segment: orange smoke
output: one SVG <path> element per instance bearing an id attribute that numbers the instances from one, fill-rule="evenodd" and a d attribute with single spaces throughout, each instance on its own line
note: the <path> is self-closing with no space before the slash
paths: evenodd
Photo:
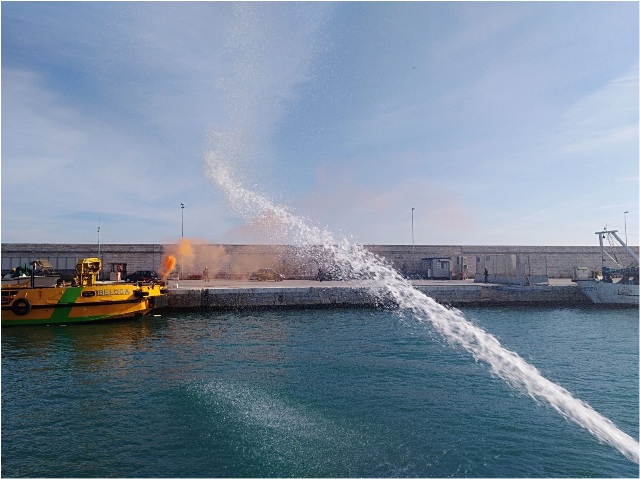
<path id="1" fill-rule="evenodd" d="M 164 281 L 174 268 L 176 264 L 176 260 L 175 256 L 171 255 L 165 255 L 162 260 L 162 263 L 159 271 L 161 276 Z"/>
<path id="2" fill-rule="evenodd" d="M 178 249 L 177 253 L 181 258 L 185 257 L 188 259 L 193 259 L 194 253 L 191 245 L 191 241 L 189 239 L 182 237 L 178 242 Z"/>

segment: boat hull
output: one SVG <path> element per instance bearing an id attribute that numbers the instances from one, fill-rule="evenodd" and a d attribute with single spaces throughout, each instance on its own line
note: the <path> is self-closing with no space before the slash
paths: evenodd
<path id="1" fill-rule="evenodd" d="M 584 294 L 595 304 L 620 305 L 639 306 L 639 285 L 630 284 L 610 283 L 599 280 L 577 280 L 576 282 Z"/>
<path id="2" fill-rule="evenodd" d="M 153 309 L 167 305 L 163 288 L 154 285 L 97 284 L 90 286 L 43 288 L 2 288 L 2 326 L 88 322 L 115 319 L 140 317 L 148 313 Z"/>

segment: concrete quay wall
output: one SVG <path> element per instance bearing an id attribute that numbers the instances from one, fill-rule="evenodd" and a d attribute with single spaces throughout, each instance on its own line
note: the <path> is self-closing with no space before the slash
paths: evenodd
<path id="1" fill-rule="evenodd" d="M 305 308 L 328 307 L 364 307 L 393 306 L 393 301 L 387 296 L 374 294 L 381 289 L 375 286 L 326 286 L 292 287 L 255 287 L 239 288 L 235 287 L 195 288 L 168 288 L 168 307 L 178 309 L 196 309 L 225 310 L 259 308 Z M 584 305 L 591 304 L 575 284 L 559 285 L 512 286 L 489 284 L 473 284 L 466 283 L 458 285 L 453 284 L 439 285 L 414 285 L 417 289 L 440 303 L 456 306 L 467 305 L 522 305 L 527 304 L 550 305 Z"/>
<path id="2" fill-rule="evenodd" d="M 183 277 L 190 274 L 201 274 L 205 266 L 209 269 L 211 277 L 244 278 L 259 268 L 272 268 L 289 278 L 302 279 L 314 278 L 321 266 L 322 246 L 314 246 L 307 248 L 283 245 L 192 244 L 190 254 L 180 255 L 175 244 L 103 244 L 99 246 L 95 244 L 48 244 L 2 243 L 2 273 L 35 259 L 48 258 L 57 270 L 74 270 L 77 259 L 87 257 L 99 257 L 103 263 L 103 274 L 106 278 L 119 265 L 123 265 L 125 273 L 131 273 L 138 270 L 159 270 L 164 254 L 175 254 L 177 261 L 175 272 Z M 520 255 L 530 275 L 547 275 L 551 278 L 572 278 L 574 267 L 586 267 L 592 270 L 600 270 L 600 250 L 598 246 L 480 246 L 424 245 L 365 245 L 366 249 L 390 262 L 396 269 L 407 276 L 427 277 L 429 268 L 434 266 L 427 258 L 449 258 L 452 274 L 459 272 L 461 267 L 467 265 L 466 276 L 473 278 L 479 265 L 498 264 L 499 255 Z M 490 268 L 490 274 L 501 273 Z M 637 252 L 639 247 L 632 247 Z"/>
<path id="3" fill-rule="evenodd" d="M 163 245 L 155 244 L 103 244 L 99 246 L 95 244 L 39 244 L 17 243 L 2 243 L 2 274 L 6 273 L 12 268 L 37 259 L 46 259 L 50 260 L 54 269 L 62 273 L 74 273 L 78 259 L 84 258 L 97 257 L 101 259 L 103 264 L 102 275 L 108 279 L 110 272 L 116 272 L 115 264 L 125 264 L 129 273 L 139 270 L 157 270 L 161 264 L 165 250 Z"/>
<path id="4" fill-rule="evenodd" d="M 219 310 L 256 308 L 301 307 L 313 307 L 332 306 L 336 307 L 375 306 L 376 302 L 367 292 L 367 288 L 300 287 L 302 288 L 224 288 L 182 289 L 170 290 L 168 296 L 168 308 L 186 309 L 201 308 Z"/>

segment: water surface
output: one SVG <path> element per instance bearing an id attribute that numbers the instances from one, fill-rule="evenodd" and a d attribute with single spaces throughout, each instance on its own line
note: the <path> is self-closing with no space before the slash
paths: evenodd
<path id="1" fill-rule="evenodd" d="M 489 367 L 460 348 L 451 346 L 429 325 L 385 310 L 303 310 L 218 313 L 209 312 L 173 313 L 139 320 L 87 325 L 2 328 L 2 476 L 84 477 L 339 477 L 638 477 L 638 467 L 609 445 L 599 443 L 590 433 L 491 375 Z M 529 308 L 464 308 L 465 317 L 497 337 L 501 343 L 615 423 L 623 431 L 638 439 L 638 314 L 632 310 Z"/>

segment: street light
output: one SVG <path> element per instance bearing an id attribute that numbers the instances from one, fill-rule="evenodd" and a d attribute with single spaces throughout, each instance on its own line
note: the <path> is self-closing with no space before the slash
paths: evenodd
<path id="1" fill-rule="evenodd" d="M 414 250 L 415 246 L 414 237 L 414 212 L 415 208 L 413 206 L 411 210 L 412 226 L 412 255 L 411 253 L 412 259 L 412 274 L 415 274 Z"/>
<path id="2" fill-rule="evenodd" d="M 182 220 L 181 223 L 181 237 L 184 237 L 184 210 L 185 206 L 184 203 L 181 203 Z"/>
<path id="3" fill-rule="evenodd" d="M 184 203 L 181 203 L 181 236 L 183 239 L 184 235 L 184 210 L 185 206 Z M 179 274 L 180 279 L 182 279 L 183 273 L 183 258 L 181 254 L 180 259 L 180 276 Z"/>
<path id="4" fill-rule="evenodd" d="M 628 247 L 627 229 L 626 215 L 630 212 L 626 211 L 624 211 L 624 216 L 625 234 L 625 242 L 627 245 Z"/>
<path id="5" fill-rule="evenodd" d="M 98 236 L 98 245 L 97 243 L 98 250 L 98 258 L 101 259 L 101 255 L 100 238 L 100 229 L 101 231 L 100 224 L 100 215 L 99 218 L 99 222 L 97 230 Z"/>
<path id="6" fill-rule="evenodd" d="M 411 211 L 412 213 L 412 248 L 414 244 L 414 212 L 415 208 L 412 207 Z"/>

